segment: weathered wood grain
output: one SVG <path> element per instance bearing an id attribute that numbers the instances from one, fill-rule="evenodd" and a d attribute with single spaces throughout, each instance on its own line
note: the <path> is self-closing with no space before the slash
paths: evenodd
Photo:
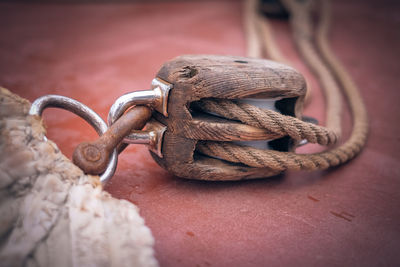
<path id="1" fill-rule="evenodd" d="M 236 122 L 192 111 L 189 104 L 204 98 L 238 99 L 243 98 L 269 98 L 282 99 L 276 102 L 276 106 L 282 113 L 299 117 L 301 116 L 303 98 L 306 91 L 306 85 L 303 76 L 292 68 L 284 65 L 267 60 L 228 56 L 198 55 L 188 55 L 178 57 L 165 63 L 156 76 L 174 85 L 168 100 L 168 109 L 169 117 L 165 118 L 159 113 L 155 114 L 156 119 L 168 126 L 164 138 L 162 150 L 164 157 L 160 158 L 152 153 L 154 159 L 167 170 L 180 177 L 205 180 L 234 180 L 265 177 L 278 174 L 277 172 L 266 169 L 252 168 L 202 156 L 195 152 L 197 140 L 217 140 L 221 141 L 246 140 L 270 140 L 278 137 L 267 131 L 249 126 Z M 283 140 L 287 149 L 291 149 L 292 140 Z"/>

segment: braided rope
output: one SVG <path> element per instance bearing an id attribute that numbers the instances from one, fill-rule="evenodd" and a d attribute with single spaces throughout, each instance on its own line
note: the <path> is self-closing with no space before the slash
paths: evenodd
<path id="1" fill-rule="evenodd" d="M 276 41 L 273 35 L 273 30 L 271 25 L 269 21 L 265 16 L 260 13 L 260 9 L 259 5 L 260 1 L 256 0 L 247 0 L 244 5 L 245 9 L 244 22 L 247 39 L 247 56 L 252 57 L 261 57 L 262 54 L 268 57 L 268 59 L 282 63 L 294 67 L 288 59 L 284 55 Z M 307 104 L 310 102 L 311 98 L 312 87 L 306 76 L 307 89 L 306 94 L 304 99 L 304 103 Z"/>
<path id="2" fill-rule="evenodd" d="M 203 154 L 233 162 L 242 163 L 254 167 L 268 167 L 279 171 L 292 170 L 312 170 L 325 169 L 345 163 L 355 157 L 365 145 L 368 133 L 368 121 L 367 112 L 361 96 L 356 85 L 330 49 L 327 39 L 329 24 L 330 7 L 328 1 L 322 1 L 320 8 L 321 17 L 320 22 L 316 29 L 316 45 L 320 52 L 323 59 L 319 56 L 312 42 L 314 36 L 311 25 L 311 9 L 313 1 L 305 1 L 299 2 L 283 0 L 291 13 L 291 22 L 294 33 L 294 40 L 305 60 L 319 78 L 324 89 L 328 107 L 327 114 L 327 125 L 337 133 L 341 133 L 340 120 L 341 100 L 339 91 L 333 76 L 334 74 L 342 86 L 352 112 L 353 128 L 349 139 L 339 147 L 324 152 L 312 154 L 297 154 L 293 152 L 282 152 L 270 150 L 262 150 L 251 147 L 225 142 L 200 141 L 196 149 Z M 251 113 L 247 106 L 242 106 L 243 114 L 239 116 L 228 110 L 224 116 L 234 114 L 230 117 L 242 120 L 246 123 L 250 123 L 247 119 Z M 261 125 L 259 115 L 250 117 L 251 123 Z M 207 103 L 213 106 L 215 112 L 218 105 Z"/>
<path id="3" fill-rule="evenodd" d="M 296 140 L 301 140 L 305 139 L 311 143 L 317 143 L 323 145 L 330 145 L 336 143 L 337 137 L 335 133 L 324 127 L 319 126 L 312 123 L 305 122 L 294 117 L 283 115 L 277 112 L 260 108 L 249 104 L 239 103 L 229 100 L 221 100 L 223 99 L 214 100 L 206 99 L 198 102 L 197 106 L 202 110 L 209 113 L 215 113 L 220 116 L 234 120 L 238 120 L 244 123 L 258 128 L 262 128 L 266 129 L 280 137 L 289 135 L 291 137 Z"/>
<path id="4" fill-rule="evenodd" d="M 253 18 L 254 10 L 258 9 L 257 0 L 249 0 L 244 2 L 244 24 L 246 36 L 247 46 L 247 54 L 249 57 L 253 57 L 257 58 L 262 57 L 262 46 L 260 36 L 257 32 L 257 25 L 258 25 Z"/>
<path id="5" fill-rule="evenodd" d="M 341 124 L 342 100 L 339 86 L 335 79 L 335 78 L 328 65 L 323 61 L 314 45 L 314 32 L 312 20 L 312 8 L 317 4 L 315 0 L 294 1 L 292 0 L 283 0 L 283 3 L 290 12 L 290 22 L 292 29 L 295 43 L 306 63 L 319 80 L 325 94 L 326 106 L 326 127 L 335 131 L 339 136 L 341 133 Z M 326 17 L 326 13 L 320 17 Z"/>
<path id="6" fill-rule="evenodd" d="M 324 153 L 308 155 L 304 154 L 298 154 L 291 152 L 281 152 L 273 150 L 264 150 L 227 142 L 200 141 L 197 147 L 198 151 L 209 156 L 223 159 L 232 162 L 245 164 L 252 167 L 267 167 L 275 170 L 284 171 L 289 169 L 294 170 L 307 170 L 326 169 L 332 166 L 336 166 L 346 161 L 349 155 L 346 154 L 341 151 L 337 153 Z"/>

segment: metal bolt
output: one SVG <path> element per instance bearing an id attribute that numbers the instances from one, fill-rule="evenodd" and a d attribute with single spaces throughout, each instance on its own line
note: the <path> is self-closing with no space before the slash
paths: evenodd
<path id="1" fill-rule="evenodd" d="M 133 130 L 138 130 L 142 129 L 150 118 L 152 113 L 150 108 L 146 106 L 135 106 L 125 114 L 118 119 L 100 138 L 92 142 L 84 142 L 78 145 L 74 151 L 72 161 L 86 173 L 89 174 L 97 175 L 103 172 L 107 166 L 110 155 L 115 147 L 117 147 L 124 138 Z"/>

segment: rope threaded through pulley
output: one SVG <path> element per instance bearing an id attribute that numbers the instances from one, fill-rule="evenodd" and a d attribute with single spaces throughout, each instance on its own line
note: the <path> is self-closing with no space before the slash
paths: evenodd
<path id="1" fill-rule="evenodd" d="M 368 132 L 368 120 L 366 108 L 355 84 L 349 75 L 330 49 L 327 39 L 330 17 L 330 7 L 328 1 L 319 2 L 320 20 L 314 32 L 311 18 L 312 10 L 316 5 L 315 1 L 294 1 L 284 0 L 284 4 L 289 11 L 294 40 L 306 63 L 319 79 L 325 94 L 327 105 L 327 127 L 322 127 L 288 116 L 269 110 L 264 110 L 254 106 L 229 100 L 201 100 L 195 105 L 204 112 L 212 113 L 256 127 L 266 129 L 280 136 L 289 136 L 296 140 L 306 139 L 308 142 L 323 145 L 331 145 L 337 142 L 341 132 L 341 99 L 339 87 L 336 81 L 340 83 L 351 110 L 353 122 L 353 128 L 349 139 L 338 147 L 323 152 L 311 154 L 299 154 L 292 152 L 283 152 L 271 150 L 264 150 L 229 142 L 199 141 L 197 145 L 197 151 L 208 156 L 257 168 L 269 168 L 280 171 L 291 170 L 321 170 L 342 164 L 354 158 L 362 149 L 366 143 Z M 273 38 L 262 32 L 261 37 L 270 38 L 266 41 L 259 38 L 254 38 L 254 30 L 248 32 L 249 36 L 249 42 L 258 42 L 262 44 L 248 46 L 254 49 L 265 49 L 272 58 L 280 58 L 281 54 L 276 45 L 271 45 Z M 263 29 L 257 23 L 267 24 L 267 20 L 259 15 L 253 0 L 247 0 L 246 7 L 254 10 L 247 10 L 246 25 L 248 29 L 253 21 L 256 29 Z M 262 55 L 261 51 L 248 51 L 252 55 Z"/>

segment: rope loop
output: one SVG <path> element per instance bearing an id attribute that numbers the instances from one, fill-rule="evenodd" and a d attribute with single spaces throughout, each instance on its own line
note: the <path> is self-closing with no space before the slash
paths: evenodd
<path id="1" fill-rule="evenodd" d="M 306 63 L 318 78 L 324 90 L 327 106 L 327 128 L 323 127 L 272 111 L 263 109 L 250 105 L 227 100 L 201 100 L 198 105 L 205 112 L 214 113 L 227 118 L 240 121 L 251 126 L 267 129 L 280 136 L 287 135 L 296 140 L 306 139 L 311 143 L 326 145 L 336 144 L 341 132 L 341 97 L 339 83 L 349 104 L 353 121 L 353 128 L 349 139 L 338 147 L 323 152 L 311 154 L 299 154 L 292 152 L 282 152 L 271 150 L 264 150 L 228 142 L 200 141 L 197 145 L 197 151 L 206 155 L 235 163 L 240 163 L 257 168 L 269 168 L 280 171 L 291 170 L 321 170 L 340 165 L 352 159 L 359 153 L 366 143 L 368 132 L 368 118 L 366 109 L 362 98 L 357 87 L 345 69 L 333 53 L 328 43 L 327 38 L 330 21 L 330 6 L 327 0 L 320 1 L 319 5 L 314 5 L 316 0 L 299 1 L 283 0 L 283 4 L 289 12 L 294 41 Z M 261 55 L 264 49 L 271 58 L 284 58 L 275 43 L 270 30 L 266 31 L 267 19 L 259 15 L 255 0 L 247 0 L 246 5 L 245 19 L 250 50 L 249 55 Z M 312 10 L 317 6 L 320 16 L 318 25 L 313 25 Z M 250 44 L 259 41 L 258 45 Z"/>

